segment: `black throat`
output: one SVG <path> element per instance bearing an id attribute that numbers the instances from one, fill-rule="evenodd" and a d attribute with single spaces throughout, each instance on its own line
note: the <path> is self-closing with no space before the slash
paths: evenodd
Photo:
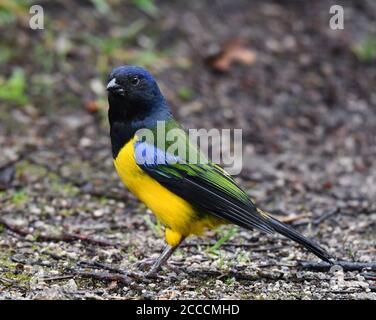
<path id="1" fill-rule="evenodd" d="M 157 121 L 165 121 L 171 118 L 171 113 L 164 99 L 161 99 L 150 104 L 146 105 L 142 103 L 137 103 L 137 105 L 130 105 L 124 98 L 113 95 L 110 94 L 108 98 L 109 104 L 108 117 L 110 125 L 110 133 L 112 148 L 112 154 L 114 159 L 116 159 L 117 155 L 124 145 L 132 139 L 137 130 L 145 128 L 152 129 L 157 126 Z"/>

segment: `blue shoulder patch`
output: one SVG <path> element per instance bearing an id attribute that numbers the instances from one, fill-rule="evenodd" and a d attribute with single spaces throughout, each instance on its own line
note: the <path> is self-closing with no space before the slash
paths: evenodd
<path id="1" fill-rule="evenodd" d="M 134 154 L 137 165 L 150 166 L 164 165 L 171 164 L 175 164 L 179 162 L 180 158 L 176 156 L 170 154 L 160 149 L 155 146 L 145 142 L 137 141 L 134 146 Z"/>

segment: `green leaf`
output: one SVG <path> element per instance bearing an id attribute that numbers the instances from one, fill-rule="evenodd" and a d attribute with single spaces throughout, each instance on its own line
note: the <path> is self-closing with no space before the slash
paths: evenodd
<path id="1" fill-rule="evenodd" d="M 102 14 L 106 14 L 110 12 L 111 9 L 108 3 L 104 0 L 91 0 L 91 1 L 95 7 L 97 11 L 98 11 Z"/>
<path id="2" fill-rule="evenodd" d="M 214 245 L 207 250 L 212 253 L 216 253 L 217 250 L 234 235 L 237 233 L 237 229 L 235 227 L 231 227 Z"/>
<path id="3" fill-rule="evenodd" d="M 22 105 L 26 104 L 28 102 L 28 98 L 25 93 L 26 85 L 26 81 L 24 73 L 22 69 L 17 68 L 13 72 L 10 78 L 7 80 L 0 78 L 0 99 L 16 103 Z"/>
<path id="4" fill-rule="evenodd" d="M 141 10 L 153 17 L 157 17 L 159 13 L 159 9 L 158 8 L 155 4 L 153 0 L 133 0 L 134 5 L 138 7 Z"/>
<path id="5" fill-rule="evenodd" d="M 161 237 L 163 234 L 161 223 L 157 219 L 156 223 L 153 222 L 149 215 L 145 215 L 147 216 L 144 216 L 144 220 L 146 224 L 153 232 L 157 237 Z"/>
<path id="6" fill-rule="evenodd" d="M 21 191 L 14 192 L 14 194 L 12 196 L 12 203 L 16 205 L 18 207 L 25 203 L 28 199 L 28 195 L 27 194 L 24 190 L 19 190 Z"/>
<path id="7" fill-rule="evenodd" d="M 184 101 L 188 101 L 192 100 L 195 95 L 194 91 L 188 87 L 184 87 L 186 86 L 180 88 L 178 94 L 180 99 Z"/>
<path id="8" fill-rule="evenodd" d="M 375 59 L 376 59 L 376 37 L 372 37 L 370 36 L 362 42 L 355 46 L 353 49 L 354 54 L 356 55 L 359 60 L 364 61 L 371 61 Z"/>

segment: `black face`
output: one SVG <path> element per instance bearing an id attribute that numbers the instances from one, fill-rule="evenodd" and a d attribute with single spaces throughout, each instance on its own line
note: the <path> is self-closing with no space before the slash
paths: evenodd
<path id="1" fill-rule="evenodd" d="M 162 95 L 154 78 L 143 68 L 131 66 L 122 66 L 114 69 L 110 74 L 107 86 L 109 105 L 108 117 L 109 118 L 113 157 L 115 158 L 120 150 L 126 142 L 130 140 L 138 129 L 154 127 L 157 121 L 168 119 L 171 115 L 168 107 Z"/>
<path id="2" fill-rule="evenodd" d="M 122 101 L 124 104 L 132 106 L 135 108 L 138 106 L 152 105 L 161 99 L 161 93 L 154 79 L 146 70 L 139 67 L 127 66 L 122 66 L 114 69 L 110 74 L 107 89 L 109 93 L 110 106 L 111 108 L 111 100 Z"/>

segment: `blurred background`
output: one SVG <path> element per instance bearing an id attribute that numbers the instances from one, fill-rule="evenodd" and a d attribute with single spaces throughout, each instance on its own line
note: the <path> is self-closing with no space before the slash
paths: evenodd
<path id="1" fill-rule="evenodd" d="M 3 277 L 18 284 L 21 289 L 0 280 L 0 297 L 13 298 L 73 298 L 100 295 L 109 298 L 119 295 L 126 298 L 146 296 L 135 289 L 108 288 L 106 284 L 67 276 L 65 280 L 43 281 L 56 273 L 65 275 L 67 264 L 74 270 L 78 260 L 106 262 L 128 268 L 138 259 L 158 253 L 163 246 L 162 227 L 122 186 L 113 168 L 107 122 L 107 99 L 105 89 L 108 74 L 113 67 L 124 64 L 144 66 L 153 73 L 179 121 L 187 128 L 243 128 L 243 169 L 237 179 L 255 201 L 304 233 L 316 238 L 333 253 L 343 258 L 364 261 L 375 260 L 376 202 L 376 2 L 371 0 L 347 1 L 242 1 L 238 0 L 196 1 L 119 0 L 65 1 L 22 1 L 0 0 L 0 266 Z M 240 279 L 226 282 L 226 290 L 217 278 L 203 276 L 205 281 L 189 276 L 189 267 L 224 271 L 236 268 L 269 271 L 292 274 L 291 260 L 313 258 L 287 241 L 226 226 L 215 232 L 209 232 L 204 240 L 194 238 L 172 259 L 181 270 L 177 279 L 146 289 L 151 298 L 324 298 L 376 298 L 371 289 L 372 281 L 334 294 L 318 281 L 306 283 L 284 281 L 285 290 L 277 294 L 267 277 L 245 285 Z M 329 27 L 330 7 L 338 3 L 344 7 L 344 30 L 333 30 Z M 44 30 L 31 30 L 29 7 L 34 4 L 42 6 L 44 13 Z M 189 278 L 194 289 L 179 284 L 183 278 Z M 254 244 L 258 250 L 244 250 L 243 243 Z M 51 251 L 60 258 L 51 258 Z"/>

